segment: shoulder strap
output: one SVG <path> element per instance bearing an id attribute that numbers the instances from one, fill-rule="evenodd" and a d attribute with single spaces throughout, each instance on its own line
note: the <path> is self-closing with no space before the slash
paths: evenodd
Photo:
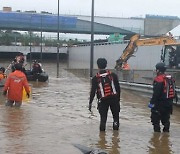
<path id="1" fill-rule="evenodd" d="M 166 97 L 169 98 L 174 98 L 175 94 L 175 82 L 174 78 L 170 75 L 165 75 L 164 80 L 164 93 L 166 93 Z"/>

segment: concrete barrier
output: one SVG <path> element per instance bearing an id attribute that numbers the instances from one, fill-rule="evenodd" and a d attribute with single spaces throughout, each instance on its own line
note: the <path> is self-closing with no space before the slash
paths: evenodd
<path id="1" fill-rule="evenodd" d="M 121 88 L 124 89 L 132 90 L 138 92 L 145 93 L 149 95 L 152 95 L 153 91 L 153 86 L 148 84 L 134 83 L 130 82 L 126 82 L 120 81 Z M 176 88 L 177 93 L 179 100 L 180 98 L 180 88 Z M 175 101 L 174 104 L 180 105 L 180 100 L 176 103 Z"/>

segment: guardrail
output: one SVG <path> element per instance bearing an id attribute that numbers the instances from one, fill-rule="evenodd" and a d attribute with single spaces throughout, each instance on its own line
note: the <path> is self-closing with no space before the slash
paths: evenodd
<path id="1" fill-rule="evenodd" d="M 121 41 L 107 42 L 103 42 L 93 43 L 94 46 L 109 45 L 118 44 L 128 44 L 129 42 L 129 40 L 123 40 L 121 43 Z M 71 46 L 73 47 L 77 47 L 86 46 L 90 46 L 91 44 L 91 42 L 87 42 L 85 43 L 73 45 Z"/>
<path id="2" fill-rule="evenodd" d="M 122 89 L 126 89 L 135 91 L 148 94 L 149 96 L 151 93 L 151 96 L 153 92 L 152 88 L 153 90 L 153 86 L 148 84 L 135 83 L 129 82 L 121 81 L 119 82 Z M 180 97 L 180 88 L 176 88 L 177 93 L 178 97 L 179 99 Z M 180 99 L 179 102 L 175 103 L 177 102 L 174 102 L 175 104 L 180 105 Z"/>

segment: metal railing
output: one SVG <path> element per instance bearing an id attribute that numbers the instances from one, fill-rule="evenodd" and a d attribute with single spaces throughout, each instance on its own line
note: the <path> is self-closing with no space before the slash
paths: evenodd
<path id="1" fill-rule="evenodd" d="M 119 83 L 120 83 L 122 89 L 126 89 L 135 91 L 148 94 L 149 95 L 153 93 L 153 86 L 148 84 L 141 84 L 137 83 L 127 82 L 120 81 Z M 180 88 L 176 88 L 177 93 L 178 97 L 179 99 L 180 97 Z M 180 105 L 180 101 L 175 104 Z"/>

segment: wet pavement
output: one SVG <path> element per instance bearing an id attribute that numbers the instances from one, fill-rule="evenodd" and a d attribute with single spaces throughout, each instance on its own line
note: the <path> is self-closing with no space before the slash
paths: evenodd
<path id="1" fill-rule="evenodd" d="M 150 111 L 147 107 L 149 100 L 149 98 L 131 91 L 126 90 L 122 90 L 121 99 L 120 126 L 120 131 L 112 131 L 112 116 L 110 111 L 107 122 L 107 128 L 106 132 L 99 132 L 99 115 L 96 108 L 96 99 L 93 103 L 93 115 L 88 110 L 88 102 L 90 87 L 89 79 L 78 77 L 71 73 L 65 70 L 67 64 L 60 64 L 60 77 L 56 79 L 56 63 L 43 63 L 44 68 L 49 75 L 49 81 L 45 83 L 30 82 L 32 89 L 32 98 L 28 101 L 24 102 L 20 109 L 5 107 L 4 105 L 5 99 L 2 95 L 2 88 L 0 88 L 0 153 L 3 154 L 82 154 L 73 144 L 79 144 L 91 148 L 99 148 L 104 150 L 110 154 L 164 154 L 179 153 L 180 149 L 180 107 L 174 107 L 174 112 L 171 118 L 171 126 L 170 133 L 153 133 L 152 126 L 150 120 Z M 8 62 L 4 62 L 0 61 L 0 66 L 4 65 L 4 66 L 8 65 Z"/>

